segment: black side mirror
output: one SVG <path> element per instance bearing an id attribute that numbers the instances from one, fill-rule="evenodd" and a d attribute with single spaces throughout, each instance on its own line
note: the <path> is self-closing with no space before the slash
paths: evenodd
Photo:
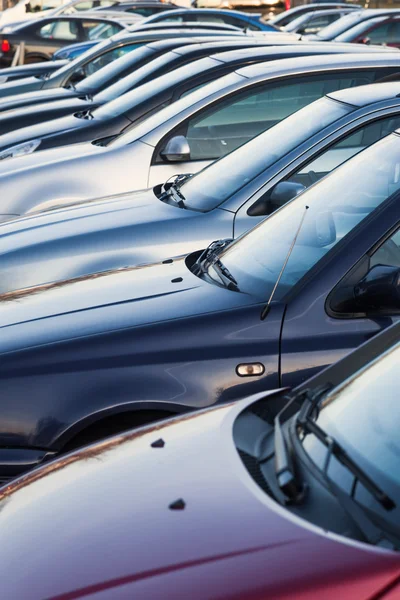
<path id="1" fill-rule="evenodd" d="M 367 312 L 373 310 L 400 310 L 400 268 L 386 265 L 375 265 L 354 288 L 354 297 L 357 304 L 362 311 Z"/>
<path id="2" fill-rule="evenodd" d="M 249 216 L 265 216 L 269 215 L 295 197 L 307 188 L 301 184 L 288 181 L 281 181 L 274 186 L 274 188 L 263 196 L 252 206 L 247 211 Z"/>

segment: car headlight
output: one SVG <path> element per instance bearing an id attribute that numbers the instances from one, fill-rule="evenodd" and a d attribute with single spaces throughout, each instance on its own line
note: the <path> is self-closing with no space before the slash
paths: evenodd
<path id="1" fill-rule="evenodd" d="M 41 143 L 41 139 L 36 139 L 13 146 L 1 152 L 0 153 L 0 160 L 4 160 L 10 158 L 27 155 L 32 153 L 38 148 Z"/>

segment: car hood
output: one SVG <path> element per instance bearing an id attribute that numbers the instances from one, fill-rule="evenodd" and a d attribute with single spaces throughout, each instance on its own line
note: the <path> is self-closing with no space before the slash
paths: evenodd
<path id="1" fill-rule="evenodd" d="M 234 308 L 257 304 L 257 300 L 248 294 L 231 291 L 226 288 L 208 283 L 192 274 L 186 265 L 184 258 L 142 267 L 128 267 L 95 273 L 44 285 L 40 285 L 0 295 L 0 353 L 75 338 L 84 335 L 101 334 L 122 329 L 142 326 Z"/>
<path id="2" fill-rule="evenodd" d="M 156 598 L 231 599 L 291 598 L 332 600 L 347 592 L 347 597 L 369 598 L 394 576 L 400 563 L 397 555 L 330 534 L 295 516 L 277 504 L 255 483 L 242 463 L 233 441 L 233 424 L 238 414 L 252 402 L 267 394 L 259 394 L 236 404 L 226 404 L 112 438 L 50 463 L 11 483 L 0 492 L 0 526 L 4 548 L 0 569 L 3 597 L 25 599 L 98 597 L 103 598 L 136 598 L 151 600 Z M 9 576 L 22 564 L 24 577 Z"/>
<path id="3" fill-rule="evenodd" d="M 0 226 L 0 294 L 31 286 L 117 268 L 155 262 L 171 256 L 184 255 L 204 248 L 215 239 L 232 236 L 233 224 L 233 214 L 218 211 L 222 217 L 218 220 L 211 215 L 182 209 L 158 200 L 153 189 L 80 203 L 55 210 L 49 210 L 27 217 L 6 222 Z M 154 244 L 155 237 L 159 243 Z"/>
<path id="4" fill-rule="evenodd" d="M 17 80 L 16 82 L 5 83 L 0 86 L 0 97 L 1 99 L 0 112 L 17 108 L 34 104 L 69 98 L 76 97 L 78 94 L 72 90 L 63 87 L 44 90 L 39 89 L 36 91 L 26 91 L 26 93 L 21 93 L 25 90 L 17 90 L 17 84 L 22 80 Z M 4 86 L 10 86 L 15 83 L 15 91 L 11 94 L 7 95 L 2 91 Z M 2 93 L 7 96 L 3 98 Z M 80 94 L 80 96 L 85 96 L 85 94 Z M 28 78 L 32 80 L 37 78 Z"/>

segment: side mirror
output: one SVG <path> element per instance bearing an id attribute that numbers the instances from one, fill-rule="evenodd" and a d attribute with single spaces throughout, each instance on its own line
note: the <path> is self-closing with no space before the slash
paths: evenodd
<path id="1" fill-rule="evenodd" d="M 369 37 L 365 37 L 361 39 L 356 43 L 367 45 L 370 45 L 371 41 Z"/>
<path id="2" fill-rule="evenodd" d="M 270 195 L 270 200 L 273 205 L 277 208 L 279 208 L 298 195 L 306 189 L 304 185 L 297 183 L 289 181 L 281 181 L 274 187 Z"/>
<path id="3" fill-rule="evenodd" d="M 400 310 L 400 268 L 386 265 L 375 265 L 354 288 L 354 296 L 357 304 L 363 311 L 367 312 L 373 310 Z"/>
<path id="4" fill-rule="evenodd" d="M 77 83 L 81 81 L 86 78 L 87 75 L 83 67 L 81 67 L 72 74 L 69 81 L 72 83 Z"/>
<path id="5" fill-rule="evenodd" d="M 161 157 L 165 160 L 169 162 L 179 162 L 187 160 L 190 160 L 190 147 L 188 142 L 185 136 L 181 135 L 178 135 L 171 138 L 167 143 L 164 149 L 160 153 Z"/>

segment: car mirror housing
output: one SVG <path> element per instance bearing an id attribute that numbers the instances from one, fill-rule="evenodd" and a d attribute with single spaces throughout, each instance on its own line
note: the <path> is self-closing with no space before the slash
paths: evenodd
<path id="1" fill-rule="evenodd" d="M 190 147 L 188 142 L 185 136 L 181 135 L 177 135 L 169 139 L 166 145 L 162 151 L 161 149 L 160 155 L 165 161 L 170 162 L 180 162 L 190 160 Z"/>
<path id="2" fill-rule="evenodd" d="M 270 200 L 273 205 L 277 208 L 279 208 L 291 200 L 305 190 L 305 186 L 299 183 L 288 181 L 281 181 L 274 187 L 270 195 Z"/>
<path id="3" fill-rule="evenodd" d="M 354 295 L 355 301 L 359 308 L 365 312 L 369 312 L 375 310 L 389 310 L 400 311 L 400 268 L 386 265 L 375 265 L 369 271 L 354 288 Z"/>

